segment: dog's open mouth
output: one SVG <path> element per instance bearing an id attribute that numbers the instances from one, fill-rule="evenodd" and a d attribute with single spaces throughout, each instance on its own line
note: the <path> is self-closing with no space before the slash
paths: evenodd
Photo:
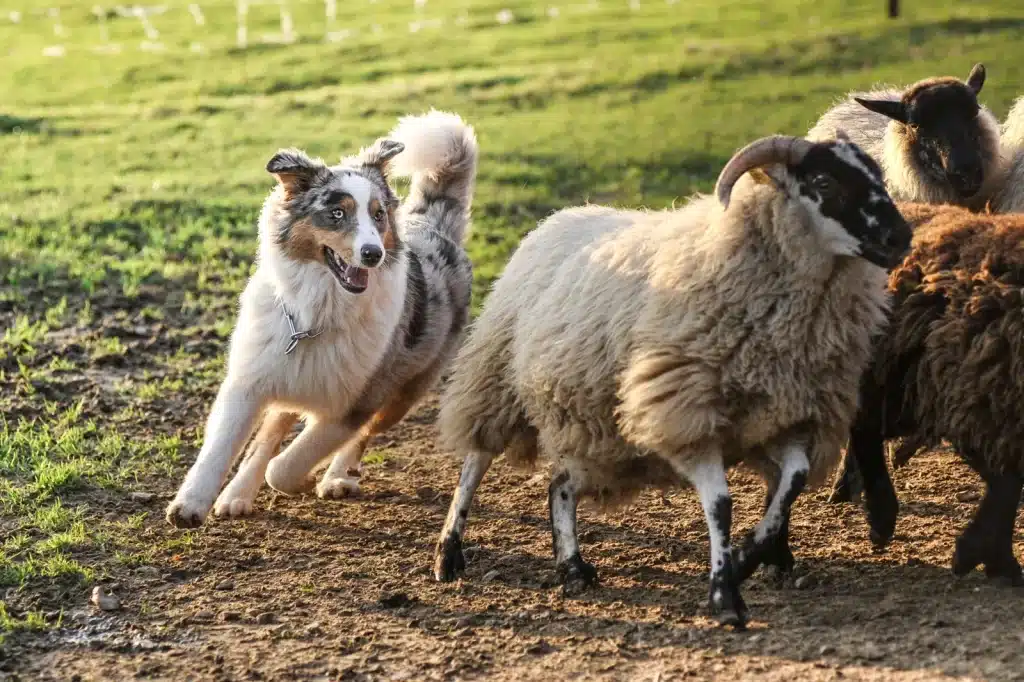
<path id="1" fill-rule="evenodd" d="M 324 246 L 324 255 L 326 264 L 338 280 L 342 287 L 347 291 L 354 294 L 359 294 L 365 291 L 368 285 L 368 270 L 351 265 L 345 261 L 331 248 Z"/>

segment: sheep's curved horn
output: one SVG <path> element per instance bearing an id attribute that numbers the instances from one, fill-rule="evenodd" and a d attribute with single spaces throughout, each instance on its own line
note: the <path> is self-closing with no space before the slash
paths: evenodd
<path id="1" fill-rule="evenodd" d="M 799 164 L 815 144 L 803 138 L 791 136 L 775 135 L 754 141 L 737 151 L 720 173 L 716 186 L 716 194 L 723 207 L 728 208 L 733 187 L 744 174 L 752 169 L 771 164 Z"/>

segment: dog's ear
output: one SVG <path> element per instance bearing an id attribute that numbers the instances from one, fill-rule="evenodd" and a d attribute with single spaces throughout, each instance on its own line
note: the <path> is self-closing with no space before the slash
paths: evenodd
<path id="1" fill-rule="evenodd" d="M 362 164 L 377 168 L 382 175 L 387 179 L 391 160 L 405 149 L 404 143 L 394 140 L 386 138 L 379 138 L 370 146 L 360 152 L 359 160 Z"/>
<path id="2" fill-rule="evenodd" d="M 266 170 L 275 176 L 279 182 L 285 189 L 286 195 L 290 198 L 308 190 L 312 185 L 314 181 L 326 168 L 325 164 L 319 160 L 312 159 L 303 152 L 294 148 L 279 150 L 266 165 Z"/>

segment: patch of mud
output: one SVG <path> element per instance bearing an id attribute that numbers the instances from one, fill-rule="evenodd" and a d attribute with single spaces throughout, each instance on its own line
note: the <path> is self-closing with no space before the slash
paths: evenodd
<path id="1" fill-rule="evenodd" d="M 872 551 L 862 511 L 850 505 L 827 505 L 827 490 L 812 491 L 797 501 L 792 526 L 798 573 L 781 586 L 757 573 L 742 588 L 754 621 L 744 634 L 721 629 L 705 616 L 707 533 L 699 503 L 691 491 L 643 495 L 634 507 L 613 513 L 580 512 L 582 554 L 598 568 L 602 586 L 575 598 L 564 598 L 556 585 L 547 518 L 545 476 L 515 471 L 498 461 L 483 483 L 466 532 L 468 568 L 462 581 L 441 585 L 430 576 L 433 550 L 461 464 L 435 448 L 433 400 L 372 445 L 384 453 L 383 463 L 367 467 L 360 498 L 337 502 L 261 493 L 254 517 L 237 521 L 209 520 L 187 549 L 178 549 L 147 571 L 127 569 L 117 576 L 122 607 L 115 616 L 94 616 L 50 634 L 17 636 L 3 665 L 26 680 L 472 680 L 673 680 L 677 679 L 852 680 L 1020 679 L 1024 664 L 1024 593 L 988 583 L 980 572 L 957 581 L 948 569 L 955 539 L 973 512 L 981 482 L 949 452 L 921 454 L 894 476 L 903 507 L 893 544 L 886 553 Z M 732 473 L 737 536 L 754 524 L 760 513 L 764 487 L 754 476 Z M 159 493 L 145 531 L 156 543 L 183 536 L 156 513 L 179 480 L 167 480 Z M 61 604 L 72 612 L 88 603 L 87 588 Z"/>

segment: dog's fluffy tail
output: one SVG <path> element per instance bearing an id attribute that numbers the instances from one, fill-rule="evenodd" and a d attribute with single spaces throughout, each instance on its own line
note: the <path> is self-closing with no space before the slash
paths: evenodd
<path id="1" fill-rule="evenodd" d="M 411 187 L 404 206 L 406 214 L 422 214 L 429 224 L 457 243 L 462 243 L 467 235 L 478 160 L 478 146 L 473 128 L 467 124 L 456 114 L 432 110 L 427 114 L 403 117 L 388 138 L 404 143 L 405 149 L 392 160 L 389 171 L 394 175 L 411 177 Z"/>

